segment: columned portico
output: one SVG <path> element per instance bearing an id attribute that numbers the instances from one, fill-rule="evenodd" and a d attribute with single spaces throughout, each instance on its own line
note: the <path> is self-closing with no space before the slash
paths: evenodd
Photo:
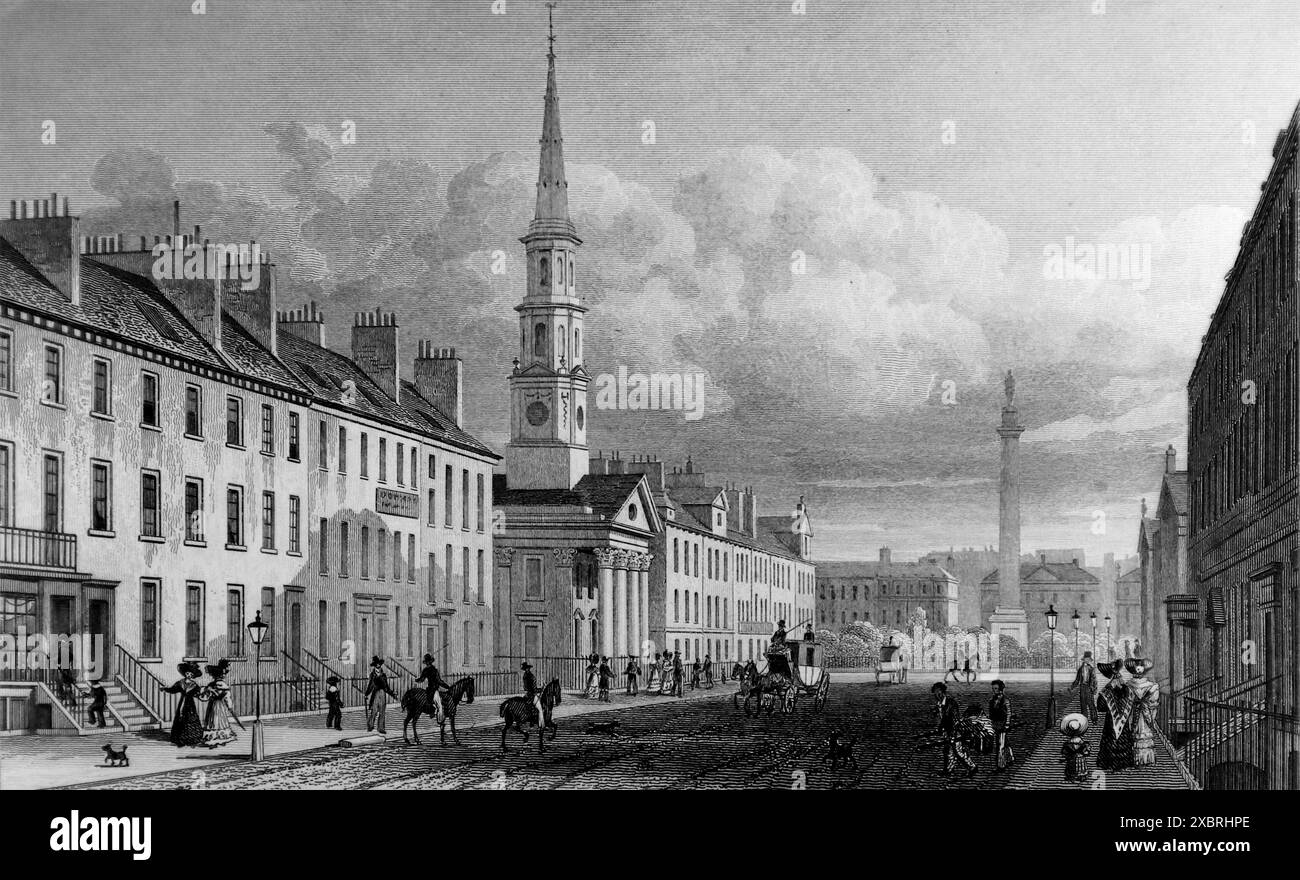
<path id="1" fill-rule="evenodd" d="M 628 570 L 633 554 L 625 551 L 616 551 L 618 561 L 614 571 L 614 601 L 613 650 L 605 654 L 609 657 L 622 657 L 627 655 L 628 627 Z"/>
<path id="2" fill-rule="evenodd" d="M 600 650 L 604 656 L 611 656 L 614 652 L 614 634 L 612 625 L 614 621 L 614 570 L 619 561 L 617 557 L 618 551 L 607 548 L 599 548 L 593 551 L 597 560 L 598 570 Z"/>

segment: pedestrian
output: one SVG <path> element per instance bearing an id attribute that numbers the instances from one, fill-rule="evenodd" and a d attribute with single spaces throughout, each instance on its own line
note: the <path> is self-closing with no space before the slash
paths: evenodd
<path id="1" fill-rule="evenodd" d="M 605 702 L 610 702 L 610 688 L 614 675 L 610 666 L 608 658 L 602 655 L 598 669 L 599 700 Z"/>
<path id="2" fill-rule="evenodd" d="M 584 695 L 587 698 L 595 699 L 599 697 L 599 671 L 598 656 L 593 654 L 588 659 L 588 664 L 586 668 L 586 687 Z"/>
<path id="3" fill-rule="evenodd" d="M 963 675 L 967 684 L 970 684 L 973 680 L 978 680 L 977 672 L 972 668 L 970 658 L 968 657 L 964 659 Z"/>
<path id="4" fill-rule="evenodd" d="M 697 657 L 693 662 L 691 668 L 690 689 L 695 690 L 700 686 L 701 672 L 701 660 Z"/>
<path id="5" fill-rule="evenodd" d="M 368 702 L 367 723 L 367 731 L 372 732 L 377 725 L 380 735 L 386 735 L 387 696 L 398 697 L 391 688 L 384 670 L 384 663 L 377 655 L 372 657 L 368 682 L 364 695 Z"/>
<path id="6" fill-rule="evenodd" d="M 75 673 L 71 670 L 65 669 L 60 664 L 58 667 L 58 696 L 61 702 L 68 703 L 75 699 L 79 692 L 77 685 Z"/>
<path id="7" fill-rule="evenodd" d="M 1130 723 L 1133 707 L 1132 694 L 1125 678 L 1125 670 L 1122 660 L 1097 664 L 1098 672 L 1107 679 L 1099 688 L 1096 705 L 1103 726 L 1098 749 L 1097 768 L 1105 772 L 1113 772 L 1133 767 L 1134 734 Z"/>
<path id="8" fill-rule="evenodd" d="M 326 691 L 327 713 L 325 725 L 327 729 L 331 728 L 341 731 L 341 718 L 342 700 L 339 689 L 340 679 L 336 676 L 331 675 L 326 680 L 327 687 Z"/>
<path id="9" fill-rule="evenodd" d="M 960 681 L 959 675 L 959 671 L 956 658 L 954 656 L 951 667 L 946 672 L 943 680 L 945 684 L 950 677 L 955 683 Z"/>
<path id="10" fill-rule="evenodd" d="M 1008 730 L 1011 720 L 1012 709 L 1010 701 L 1005 692 L 1005 684 L 1000 678 L 991 683 L 992 695 L 988 705 L 988 715 L 994 731 L 997 757 L 996 764 L 998 770 L 1005 769 L 1015 762 L 1014 754 L 1008 743 Z"/>
<path id="11" fill-rule="evenodd" d="M 1091 723 L 1096 721 L 1097 678 L 1097 669 L 1091 651 L 1085 651 L 1080 665 L 1077 670 L 1075 678 L 1069 689 L 1069 693 L 1079 690 L 1080 707 L 1079 713 L 1085 716 Z"/>
<path id="12" fill-rule="evenodd" d="M 107 705 L 107 692 L 98 678 L 90 682 L 89 694 L 93 700 L 88 708 L 88 724 L 102 728 L 106 727 L 105 712 Z"/>
<path id="13" fill-rule="evenodd" d="M 714 685 L 713 676 L 713 665 L 710 654 L 706 653 L 703 663 L 704 686 L 711 689 Z"/>
<path id="14" fill-rule="evenodd" d="M 951 777 L 956 761 L 960 760 L 968 769 L 968 776 L 974 776 L 977 769 L 975 763 L 968 755 L 959 730 L 960 711 L 956 701 L 948 696 L 946 684 L 939 682 L 932 685 L 931 691 L 935 698 L 936 716 L 936 727 L 935 732 L 941 739 L 943 746 L 943 767 L 942 776 Z"/>
<path id="15" fill-rule="evenodd" d="M 169 739 L 177 747 L 195 747 L 203 742 L 203 727 L 198 712 L 196 703 L 201 689 L 197 681 L 203 672 L 194 661 L 186 661 L 178 664 L 177 668 L 182 678 L 162 691 L 179 695 L 178 702 Z"/>
<path id="16" fill-rule="evenodd" d="M 635 696 L 639 694 L 638 681 L 641 671 L 639 660 L 634 657 L 629 659 L 625 673 L 627 683 L 626 692 L 627 696 Z"/>
<path id="17" fill-rule="evenodd" d="M 672 689 L 672 693 L 679 697 L 684 696 L 683 684 L 684 682 L 684 667 L 680 656 L 680 652 L 675 651 L 672 655 L 672 674 L 673 680 Z"/>
<path id="18" fill-rule="evenodd" d="M 205 687 L 199 698 L 208 704 L 204 716 L 203 746 L 210 748 L 216 748 L 228 744 L 237 738 L 231 722 L 233 716 L 228 703 L 230 688 L 225 679 L 230 667 L 230 660 L 223 658 L 216 664 L 207 665 L 206 670 L 212 679 Z"/>
<path id="19" fill-rule="evenodd" d="M 1147 677 L 1154 665 L 1151 660 L 1134 658 L 1125 661 L 1125 667 L 1132 677 L 1129 682 L 1129 688 L 1133 701 L 1131 724 L 1133 739 L 1133 766 L 1142 766 L 1156 763 L 1154 744 L 1155 717 L 1158 709 L 1160 690 L 1158 685 Z"/>
<path id="20" fill-rule="evenodd" d="M 1066 739 L 1061 748 L 1061 761 L 1064 765 L 1064 777 L 1067 782 L 1086 780 L 1090 777 L 1088 757 L 1090 753 L 1090 744 L 1083 738 L 1089 726 L 1088 718 L 1081 713 L 1070 713 L 1063 717 L 1060 726 L 1061 733 Z"/>
<path id="21" fill-rule="evenodd" d="M 660 684 L 659 691 L 660 695 L 673 695 L 674 691 L 674 680 L 672 652 L 665 649 L 660 665 Z"/>

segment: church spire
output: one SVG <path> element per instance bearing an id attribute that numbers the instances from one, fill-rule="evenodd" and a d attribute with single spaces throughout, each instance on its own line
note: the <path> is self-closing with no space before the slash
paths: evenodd
<path id="1" fill-rule="evenodd" d="M 567 183 L 565 175 L 559 105 L 555 63 L 553 13 L 556 3 L 548 3 L 548 68 L 541 147 L 536 209 L 534 223 L 570 223 L 567 196 Z"/>

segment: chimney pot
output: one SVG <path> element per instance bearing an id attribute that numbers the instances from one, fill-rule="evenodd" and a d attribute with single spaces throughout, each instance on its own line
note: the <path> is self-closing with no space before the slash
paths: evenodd
<path id="1" fill-rule="evenodd" d="M 10 205 L 10 219 L 14 220 L 18 219 L 17 210 L 18 212 L 17 204 L 17 200 L 11 200 Z"/>
<path id="2" fill-rule="evenodd" d="M 63 216 L 70 216 L 70 210 L 69 197 L 65 195 L 63 198 Z"/>

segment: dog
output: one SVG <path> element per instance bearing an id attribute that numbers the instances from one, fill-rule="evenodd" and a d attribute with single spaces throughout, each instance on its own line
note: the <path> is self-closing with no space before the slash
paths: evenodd
<path id="1" fill-rule="evenodd" d="M 615 720 L 607 722 L 595 722 L 587 724 L 587 733 L 614 737 L 618 736 L 618 729 L 621 725 L 620 721 Z"/>
<path id="2" fill-rule="evenodd" d="M 111 744 L 106 744 L 101 748 L 106 754 L 106 761 L 109 766 L 130 766 L 129 758 L 126 754 L 127 746 L 123 745 L 120 750 L 115 750 Z"/>
<path id="3" fill-rule="evenodd" d="M 856 742 L 855 738 L 846 736 L 842 731 L 834 731 L 827 742 L 828 751 L 825 760 L 830 762 L 832 770 L 838 769 L 842 760 L 846 767 L 852 767 L 855 771 L 858 767 L 853 751 Z"/>

